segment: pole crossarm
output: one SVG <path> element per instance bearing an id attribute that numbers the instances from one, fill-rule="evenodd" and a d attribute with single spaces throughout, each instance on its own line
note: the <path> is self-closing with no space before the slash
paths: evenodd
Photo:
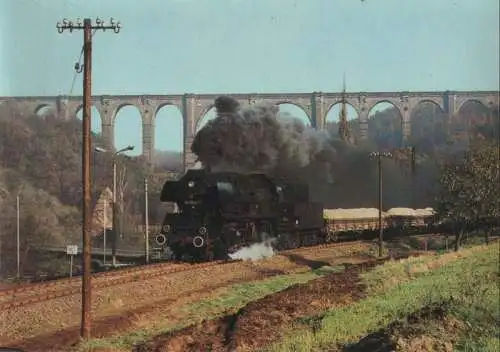
<path id="1" fill-rule="evenodd" d="M 91 18 L 85 19 L 83 23 L 78 17 L 75 22 L 74 22 L 65 18 L 61 21 L 57 22 L 56 27 L 59 33 L 63 33 L 66 29 L 72 32 L 75 30 L 85 30 L 85 21 L 90 21 L 91 23 Z M 92 29 L 105 31 L 108 30 L 112 30 L 118 34 L 121 29 L 121 23 L 115 21 L 112 16 L 109 21 L 110 23 L 106 25 L 105 21 L 97 17 L 95 21 L 95 25 L 91 25 L 90 28 Z"/>
<path id="2" fill-rule="evenodd" d="M 376 151 L 378 152 L 372 152 L 369 154 L 371 158 L 380 157 L 392 158 L 393 156 L 394 155 L 390 152 L 388 152 L 382 151 L 384 152 L 380 152 Z"/>
<path id="3" fill-rule="evenodd" d="M 83 67 L 78 63 L 74 66 L 77 72 L 84 71 L 83 84 L 83 116 L 82 120 L 83 144 L 82 152 L 83 206 L 83 225 L 82 229 L 83 251 L 82 306 L 81 335 L 82 339 L 89 339 L 91 334 L 91 237 L 90 233 L 92 216 L 91 205 L 91 153 L 92 149 L 91 132 L 91 106 L 92 98 L 91 89 L 92 57 L 92 30 L 112 30 L 116 33 L 119 33 L 121 26 L 120 22 L 115 22 L 113 18 L 110 19 L 110 24 L 106 24 L 103 20 L 97 18 L 93 26 L 90 18 L 85 18 L 82 22 L 79 18 L 74 22 L 68 19 L 64 19 L 56 25 L 58 32 L 62 33 L 66 30 L 72 32 L 75 30 L 83 30 L 83 46 L 84 62 Z"/>
<path id="4" fill-rule="evenodd" d="M 373 158 L 379 157 L 391 158 L 397 163 L 404 169 L 407 167 L 413 175 L 415 171 L 416 160 L 415 147 L 403 147 L 401 148 L 395 148 L 390 151 L 379 151 L 370 153 L 370 157 Z"/>

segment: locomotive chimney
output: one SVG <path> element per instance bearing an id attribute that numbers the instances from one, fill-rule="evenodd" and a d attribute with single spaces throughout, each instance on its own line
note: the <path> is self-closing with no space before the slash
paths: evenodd
<path id="1" fill-rule="evenodd" d="M 237 111 L 239 107 L 240 104 L 233 98 L 228 96 L 221 96 L 215 99 L 215 106 L 218 114 L 229 113 L 233 113 Z"/>

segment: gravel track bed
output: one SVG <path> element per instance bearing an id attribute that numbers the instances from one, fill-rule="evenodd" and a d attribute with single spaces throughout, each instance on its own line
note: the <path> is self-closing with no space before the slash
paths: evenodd
<path id="1" fill-rule="evenodd" d="M 92 308 L 93 320 L 108 316 L 119 315 L 134 308 L 144 307 L 156 302 L 176 300 L 193 292 L 208 293 L 212 290 L 236 282 L 251 281 L 272 274 L 276 275 L 307 270 L 311 267 L 311 260 L 315 263 L 320 259 L 326 262 L 330 259 L 335 258 L 339 259 L 367 252 L 371 245 L 364 243 L 354 243 L 348 246 L 309 248 L 299 249 L 285 255 L 280 255 L 255 262 L 237 262 L 224 265 L 218 265 L 171 274 L 145 281 L 135 282 L 94 290 L 92 294 Z M 0 312 L 0 344 L 11 344 L 62 330 L 74 326 L 78 326 L 80 322 L 81 295 L 74 295 Z M 328 264 L 322 262 L 318 264 Z"/>
<path id="2" fill-rule="evenodd" d="M 19 286 L 15 285 L 9 290 L 0 291 L 0 304 L 19 299 L 35 297 L 41 295 L 53 292 L 58 292 L 69 289 L 80 289 L 82 284 L 81 278 L 75 278 L 73 279 L 64 279 L 45 283 L 33 284 L 28 284 L 29 288 L 27 288 L 23 285 Z M 137 271 L 132 272 L 128 271 L 120 271 L 122 270 L 100 273 L 105 275 L 93 275 L 91 280 L 95 283 L 101 283 L 114 281 L 133 276 L 153 273 L 162 271 L 166 272 L 182 267 L 180 264 L 172 264 L 159 267 L 144 268 L 141 272 Z"/>

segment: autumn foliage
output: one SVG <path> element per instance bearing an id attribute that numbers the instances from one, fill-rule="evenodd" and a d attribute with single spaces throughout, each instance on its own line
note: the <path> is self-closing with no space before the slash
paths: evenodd
<path id="1" fill-rule="evenodd" d="M 500 215 L 500 163 L 499 146 L 496 142 L 480 139 L 473 142 L 469 150 L 460 157 L 443 164 L 439 180 L 439 191 L 436 198 L 436 209 L 441 219 L 449 224 L 456 236 L 455 246 L 457 251 L 463 236 L 467 231 L 480 227 L 484 232 L 487 240 L 492 227 L 498 226 L 498 219 Z"/>
<path id="2" fill-rule="evenodd" d="M 81 163 L 82 138 L 80 120 L 65 120 L 49 115 L 42 117 L 10 109 L 6 103 L 0 106 L 0 262 L 3 275 L 12 275 L 16 266 L 16 232 L 17 228 L 16 209 L 16 198 L 19 197 L 20 209 L 19 233 L 20 237 L 22 270 L 26 274 L 53 270 L 54 266 L 45 257 L 41 258 L 35 254 L 37 248 L 45 246 L 61 246 L 81 243 L 82 172 Z M 141 158 L 120 157 L 118 161 L 119 185 L 123 195 L 123 212 L 125 241 L 119 245 L 137 245 L 133 235 L 137 233 L 136 228 L 143 223 L 143 211 L 144 195 L 143 190 L 144 178 L 149 169 Z M 103 190 L 112 185 L 112 160 L 110 154 L 96 153 L 92 155 L 93 199 L 93 208 Z M 150 181 L 150 222 L 158 222 L 162 215 L 159 204 L 159 191 L 162 184 L 158 177 Z M 94 146 L 102 145 L 100 135 L 92 135 Z"/>

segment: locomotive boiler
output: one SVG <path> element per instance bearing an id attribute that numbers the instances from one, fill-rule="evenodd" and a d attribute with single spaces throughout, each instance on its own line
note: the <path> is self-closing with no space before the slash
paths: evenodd
<path id="1" fill-rule="evenodd" d="M 274 247 L 281 249 L 315 244 L 321 242 L 322 230 L 324 224 L 322 204 L 310 202 L 308 189 L 306 185 L 288 183 L 275 180 L 263 174 L 242 174 L 227 172 L 212 173 L 202 169 L 191 169 L 179 181 L 166 181 L 161 193 L 161 202 L 175 202 L 179 212 L 166 214 L 162 226 L 161 232 L 156 237 L 157 244 L 169 249 L 176 259 L 210 260 L 225 259 L 232 253 L 245 246 L 271 239 L 275 241 Z"/>

